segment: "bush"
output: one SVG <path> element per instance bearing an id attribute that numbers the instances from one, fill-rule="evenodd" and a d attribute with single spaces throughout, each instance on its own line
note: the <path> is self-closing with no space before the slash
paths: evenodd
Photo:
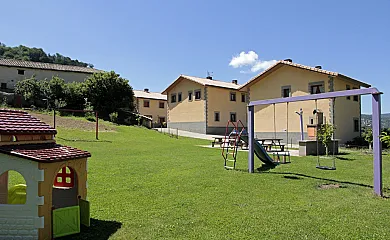
<path id="1" fill-rule="evenodd" d="M 109 115 L 110 121 L 114 123 L 118 123 L 118 113 L 116 112 L 111 113 Z"/>

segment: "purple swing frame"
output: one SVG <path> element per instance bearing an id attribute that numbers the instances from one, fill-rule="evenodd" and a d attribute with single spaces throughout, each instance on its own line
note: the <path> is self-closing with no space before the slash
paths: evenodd
<path id="1" fill-rule="evenodd" d="M 339 91 L 316 94 L 301 96 L 282 98 L 271 99 L 252 101 L 248 104 L 248 141 L 249 152 L 248 157 L 248 169 L 249 173 L 254 173 L 254 106 L 261 105 L 268 105 L 272 104 L 293 102 L 313 100 L 334 98 L 358 95 L 365 95 L 372 94 L 372 121 L 373 143 L 373 154 L 374 162 L 373 166 L 374 182 L 374 193 L 382 197 L 382 148 L 380 140 L 381 128 L 381 92 L 375 88 L 365 88 L 362 89 Z"/>

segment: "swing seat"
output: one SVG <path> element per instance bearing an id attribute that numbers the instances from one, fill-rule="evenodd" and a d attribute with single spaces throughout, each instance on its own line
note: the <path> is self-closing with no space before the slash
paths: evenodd
<path id="1" fill-rule="evenodd" d="M 336 167 L 324 166 L 316 166 L 316 168 L 323 170 L 336 170 Z"/>

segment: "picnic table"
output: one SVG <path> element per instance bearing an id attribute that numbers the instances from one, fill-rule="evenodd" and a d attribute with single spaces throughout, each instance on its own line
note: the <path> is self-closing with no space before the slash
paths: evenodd
<path id="1" fill-rule="evenodd" d="M 214 137 L 214 139 L 211 143 L 211 144 L 213 148 L 215 144 L 220 144 L 221 148 L 222 146 L 224 137 Z"/>
<path id="2" fill-rule="evenodd" d="M 259 142 L 263 145 L 267 152 L 272 152 L 279 151 L 284 152 L 284 149 L 285 145 L 280 142 L 284 139 L 280 138 L 255 138 L 255 140 Z"/>
<path id="3" fill-rule="evenodd" d="M 215 144 L 219 144 L 221 148 L 223 145 L 224 144 L 228 144 L 224 146 L 233 146 L 236 139 L 234 138 L 226 138 L 226 140 L 225 141 L 225 137 L 213 137 L 214 139 L 211 143 L 212 147 L 216 146 L 215 145 Z M 237 145 L 241 147 L 241 149 L 247 149 L 247 144 L 241 140 L 239 140 L 237 144 Z"/>

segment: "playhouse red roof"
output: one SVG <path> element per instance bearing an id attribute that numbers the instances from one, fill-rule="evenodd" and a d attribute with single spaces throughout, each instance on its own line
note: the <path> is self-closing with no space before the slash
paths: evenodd
<path id="1" fill-rule="evenodd" d="M 17 133 L 32 134 L 40 133 L 49 134 L 55 134 L 57 133 L 56 129 L 34 117 L 28 113 L 24 111 L 4 109 L 0 109 L 0 134 L 19 134 Z"/>
<path id="2" fill-rule="evenodd" d="M 58 144 L 52 143 L 47 144 L 34 144 L 16 145 L 12 145 L 0 146 L 0 153 L 3 153 L 35 161 L 40 162 L 55 162 L 89 157 L 92 155 L 88 152 L 67 146 L 63 146 Z"/>

